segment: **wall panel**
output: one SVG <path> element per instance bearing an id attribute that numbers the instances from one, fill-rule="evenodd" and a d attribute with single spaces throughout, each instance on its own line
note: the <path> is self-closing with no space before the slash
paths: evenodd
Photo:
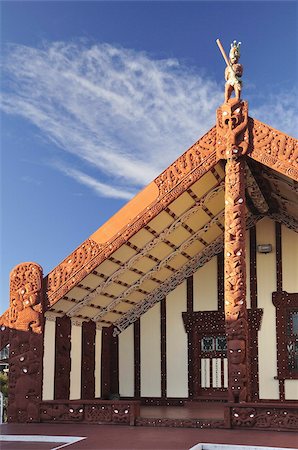
<path id="1" fill-rule="evenodd" d="M 298 292 L 298 233 L 285 227 L 286 226 L 282 225 L 282 262 L 283 284 L 283 290 L 292 293 Z"/>
<path id="2" fill-rule="evenodd" d="M 258 306 L 264 310 L 262 324 L 259 333 L 259 379 L 260 399 L 279 399 L 279 392 L 278 381 L 273 378 L 277 375 L 277 366 L 275 316 L 275 308 L 272 302 L 272 294 L 276 289 L 276 267 L 275 244 L 275 223 L 268 218 L 264 218 L 257 224 L 256 228 L 257 244 L 271 244 L 273 248 L 272 252 L 268 254 L 263 254 L 257 253 L 257 269 L 258 291 Z"/>
<path id="3" fill-rule="evenodd" d="M 187 345 L 187 335 L 184 328 L 182 317 L 182 312 L 187 311 L 186 288 L 186 281 L 185 281 L 166 297 L 166 309 L 167 313 L 166 320 L 166 338 L 167 344 L 166 348 L 167 362 L 167 397 L 188 397 L 188 368 Z"/>
<path id="4" fill-rule="evenodd" d="M 72 321 L 71 332 L 71 361 L 70 384 L 70 399 L 81 399 L 81 375 L 82 337 L 82 324 L 78 324 L 74 321 Z"/>
<path id="5" fill-rule="evenodd" d="M 134 397 L 134 329 L 133 325 L 131 325 L 119 335 L 119 390 L 120 396 L 127 397 Z"/>
<path id="6" fill-rule="evenodd" d="M 298 380 L 285 380 L 285 400 L 298 400 Z"/>
<path id="7" fill-rule="evenodd" d="M 141 397 L 161 397 L 161 360 L 160 339 L 161 335 L 160 330 L 160 304 L 158 303 L 142 316 L 140 320 L 141 362 Z"/>
<path id="8" fill-rule="evenodd" d="M 56 322 L 54 318 L 47 318 L 45 322 L 44 337 L 44 346 L 43 369 L 43 391 L 42 396 L 43 400 L 54 400 L 54 385 L 55 363 L 55 342 L 56 326 Z"/>
<path id="9" fill-rule="evenodd" d="M 208 311 L 217 310 L 218 305 L 217 282 L 217 257 L 215 256 L 207 263 L 202 267 L 198 269 L 193 278 L 194 280 L 194 311 Z"/>
<path id="10" fill-rule="evenodd" d="M 101 395 L 101 361 L 102 341 L 102 330 L 100 329 L 96 329 L 95 342 L 95 397 L 100 399 Z"/>

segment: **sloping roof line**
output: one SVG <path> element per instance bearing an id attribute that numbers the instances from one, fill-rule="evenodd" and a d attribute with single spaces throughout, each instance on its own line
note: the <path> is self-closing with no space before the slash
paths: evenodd
<path id="1" fill-rule="evenodd" d="M 219 160 L 216 154 L 216 127 L 214 127 L 209 131 L 164 171 L 85 241 L 64 260 L 51 271 L 46 278 L 47 286 L 48 308 L 53 305 L 86 276 L 150 221 L 159 214 L 162 210 L 211 169 Z M 251 158 L 285 175 L 294 180 L 298 181 L 298 141 L 291 137 L 257 120 L 249 118 L 248 127 L 250 136 L 249 141 L 250 145 L 247 155 Z"/>
<path id="2" fill-rule="evenodd" d="M 61 263 L 47 275 L 47 293 L 50 307 L 67 292 L 93 270 L 138 231 L 160 213 L 163 209 L 180 195 L 190 186 L 212 168 L 217 162 L 215 145 L 216 133 L 215 126 L 182 155 L 159 176 L 109 220 L 92 235 Z"/>

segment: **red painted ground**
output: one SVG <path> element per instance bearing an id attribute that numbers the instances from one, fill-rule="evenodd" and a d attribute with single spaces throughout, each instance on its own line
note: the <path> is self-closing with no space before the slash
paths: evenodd
<path id="1" fill-rule="evenodd" d="M 86 440 L 73 444 L 64 449 L 71 450 L 187 450 L 196 444 L 201 442 L 214 443 L 279 447 L 298 449 L 298 432 L 284 432 L 219 430 L 176 429 L 170 428 L 153 428 L 97 425 L 27 424 L 5 424 L 0 427 L 1 434 L 14 434 L 80 436 L 87 436 Z M 49 450 L 62 444 L 4 443 L 3 441 L 0 445 L 0 450 Z"/>

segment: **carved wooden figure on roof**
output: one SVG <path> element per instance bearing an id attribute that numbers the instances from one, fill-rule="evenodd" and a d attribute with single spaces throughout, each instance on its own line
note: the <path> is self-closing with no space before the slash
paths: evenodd
<path id="1" fill-rule="evenodd" d="M 231 97 L 233 90 L 235 93 L 235 97 L 238 102 L 240 99 L 242 87 L 242 82 L 241 78 L 243 73 L 243 66 L 238 62 L 240 58 L 240 47 L 241 43 L 234 40 L 231 44 L 229 55 L 229 61 L 221 44 L 219 39 L 217 39 L 217 43 L 223 56 L 227 66 L 225 70 L 225 81 L 226 79 L 225 88 L 225 102 L 227 103 Z"/>

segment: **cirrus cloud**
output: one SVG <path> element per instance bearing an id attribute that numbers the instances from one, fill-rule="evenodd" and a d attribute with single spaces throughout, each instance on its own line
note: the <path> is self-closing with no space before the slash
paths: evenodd
<path id="1" fill-rule="evenodd" d="M 156 59 L 144 53 L 104 43 L 92 45 L 82 41 L 69 43 L 63 42 L 49 43 L 40 48 L 11 44 L 6 50 L 2 67 L 3 83 L 2 109 L 9 114 L 21 116 L 36 126 L 45 137 L 61 150 L 61 156 L 54 166 L 61 172 L 93 190 L 97 195 L 118 198 L 127 199 L 155 177 L 169 164 L 215 123 L 215 110 L 222 101 L 222 88 L 213 81 L 180 63 L 175 59 Z M 290 133 L 293 126 L 294 108 L 293 103 L 285 101 L 265 117 L 275 127 L 285 125 L 283 130 Z M 260 107 L 260 113 L 265 115 Z M 71 162 L 68 154 L 72 155 Z"/>

